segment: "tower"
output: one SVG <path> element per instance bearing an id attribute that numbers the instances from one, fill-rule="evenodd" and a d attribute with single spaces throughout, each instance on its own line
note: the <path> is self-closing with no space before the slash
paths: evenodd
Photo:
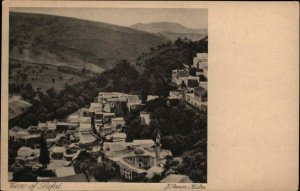
<path id="1" fill-rule="evenodd" d="M 160 132 L 158 132 L 156 137 L 155 146 L 155 157 L 156 155 L 155 162 L 156 166 L 158 166 L 158 162 L 160 158 L 161 143 L 160 142 L 161 139 Z"/>

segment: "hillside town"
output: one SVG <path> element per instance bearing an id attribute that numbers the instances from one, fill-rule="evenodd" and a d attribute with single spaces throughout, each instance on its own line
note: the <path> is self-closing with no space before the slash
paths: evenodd
<path id="1" fill-rule="evenodd" d="M 98 181 L 119 182 L 129 181 L 136 182 L 193 182 L 188 176 L 179 173 L 174 169 L 167 168 L 169 159 L 172 159 L 173 154 L 169 149 L 165 149 L 162 145 L 160 132 L 157 132 L 154 139 L 137 139 L 129 140 L 126 129 L 128 124 L 123 113 L 130 113 L 150 102 L 160 98 L 158 95 L 147 95 L 147 99 L 144 104 L 138 95 L 119 92 L 99 92 L 97 97 L 91 103 L 71 114 L 64 120 L 39 121 L 36 126 L 30 126 L 26 129 L 16 126 L 9 130 L 9 139 L 24 145 L 18 149 L 13 163 L 9 168 L 10 170 L 9 175 L 11 180 L 19 174 L 16 173 L 25 170 L 35 171 L 36 181 L 59 182 L 70 182 L 74 181 L 83 182 L 94 182 Z M 170 81 L 177 90 L 170 91 L 168 97 L 164 99 L 169 107 L 181 101 L 185 102 L 186 106 L 196 111 L 207 111 L 207 78 L 208 72 L 207 59 L 207 53 L 197 53 L 193 60 L 193 64 L 182 69 L 176 69 L 172 70 Z M 152 118 L 151 114 L 146 111 L 139 111 L 139 117 L 144 126 L 149 126 Z M 90 169 L 96 167 L 99 169 L 98 177 L 91 173 Z"/>

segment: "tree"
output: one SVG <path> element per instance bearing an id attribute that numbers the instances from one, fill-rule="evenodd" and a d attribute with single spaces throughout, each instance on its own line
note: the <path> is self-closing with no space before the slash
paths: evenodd
<path id="1" fill-rule="evenodd" d="M 37 175 L 35 175 L 35 174 L 31 172 L 30 167 L 29 169 L 28 167 L 17 171 L 13 174 L 13 181 L 20 182 L 35 182 L 37 179 Z"/>
<path id="2" fill-rule="evenodd" d="M 143 139 L 151 139 L 152 137 L 152 132 L 149 126 L 145 125 L 142 125 L 142 127 L 140 133 L 140 137 Z"/>
<path id="3" fill-rule="evenodd" d="M 192 76 L 196 76 L 196 68 L 190 68 L 190 75 Z"/>
<path id="4" fill-rule="evenodd" d="M 202 171 L 198 169 L 195 169 L 190 172 L 189 176 L 191 179 L 192 180 L 195 182 L 202 182 L 202 178 L 204 174 L 203 173 Z"/>
<path id="5" fill-rule="evenodd" d="M 158 174 L 155 174 L 152 178 L 152 182 L 156 182 L 157 183 L 161 181 L 162 180 L 162 176 Z"/>
<path id="6" fill-rule="evenodd" d="M 112 179 L 112 176 L 111 171 L 110 173 L 107 169 L 106 171 L 105 165 L 101 164 L 100 164 L 95 168 L 94 168 L 92 173 L 96 180 L 100 182 L 105 182 L 109 180 L 111 177 Z"/>
<path id="7" fill-rule="evenodd" d="M 25 87 L 26 90 L 32 92 L 33 90 L 33 88 L 31 84 L 29 83 L 27 83 Z"/>
<path id="8" fill-rule="evenodd" d="M 129 124 L 126 130 L 127 137 L 127 141 L 129 141 L 129 142 L 135 139 L 140 139 L 141 135 L 141 131 L 143 127 L 140 117 L 139 119 L 138 117 L 129 122 Z"/>
<path id="9" fill-rule="evenodd" d="M 178 40 L 175 41 L 175 45 L 179 47 L 180 46 L 184 43 L 182 39 L 180 37 L 176 39 Z"/>
<path id="10" fill-rule="evenodd" d="M 43 134 L 41 134 L 41 142 L 40 151 L 39 162 L 42 164 L 43 168 L 46 168 L 47 166 L 50 162 L 49 152 L 47 146 L 46 142 L 44 138 Z"/>
<path id="11" fill-rule="evenodd" d="M 195 182 L 206 182 L 207 177 L 206 176 L 207 169 L 206 154 L 196 151 L 196 152 L 187 156 L 183 158 L 183 173 L 189 175 L 190 178 Z"/>
<path id="12" fill-rule="evenodd" d="M 17 153 L 17 152 L 22 145 L 23 144 L 18 143 L 20 142 L 14 141 L 14 139 L 13 138 L 9 138 L 9 153 L 8 157 L 9 167 L 15 162 L 15 159 L 18 154 Z"/>
<path id="13" fill-rule="evenodd" d="M 169 135 L 171 136 L 166 136 L 162 137 L 161 141 L 162 147 L 166 149 L 170 149 L 172 152 L 173 153 L 177 154 L 179 145 L 178 144 L 176 140 L 173 136 Z"/>

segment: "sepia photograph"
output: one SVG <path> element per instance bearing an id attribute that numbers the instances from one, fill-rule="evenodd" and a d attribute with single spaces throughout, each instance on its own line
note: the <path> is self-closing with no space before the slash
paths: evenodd
<path id="1" fill-rule="evenodd" d="M 7 1 L 2 2 L 1 108 L 0 190 L 17 191 L 130 191 L 134 190 L 149 191 L 258 191 L 282 190 L 281 191 L 299 190 L 299 9 L 299 3 L 290 1 L 282 2 L 142 1 Z"/>
<path id="2" fill-rule="evenodd" d="M 207 151 L 208 91 L 208 45 L 208 8 L 120 8 L 50 7 L 9 7 L 9 45 L 8 114 L 9 118 L 8 129 L 8 182 L 130 182 L 143 183 L 207 183 L 208 163 Z"/>

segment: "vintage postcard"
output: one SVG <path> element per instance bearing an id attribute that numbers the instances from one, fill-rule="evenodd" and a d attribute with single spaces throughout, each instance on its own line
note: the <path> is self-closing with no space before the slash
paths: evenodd
<path id="1" fill-rule="evenodd" d="M 259 156 L 275 139 L 268 139 L 278 128 L 266 123 L 266 119 L 276 116 L 278 107 L 290 112 L 286 122 L 274 118 L 272 122 L 285 125 L 288 133 L 296 132 L 297 113 L 292 106 L 281 102 L 268 113 L 264 113 L 265 97 L 256 101 L 257 96 L 268 95 L 276 89 L 275 82 L 270 82 L 281 70 L 275 62 L 272 69 L 258 63 L 269 59 L 281 49 L 277 41 L 269 41 L 274 50 L 261 56 L 259 50 L 265 50 L 265 44 L 260 45 L 259 40 L 266 38 L 262 24 L 269 21 L 263 17 L 255 24 L 256 18 L 248 19 L 252 16 L 271 16 L 271 22 L 284 24 L 288 41 L 295 42 L 286 44 L 286 67 L 292 70 L 275 79 L 280 80 L 286 75 L 290 76 L 283 84 L 290 82 L 289 92 L 276 92 L 274 96 L 285 93 L 287 102 L 297 104 L 295 89 L 299 59 L 297 55 L 296 26 L 299 3 L 260 4 L 250 3 L 249 8 L 257 6 L 256 12 L 244 12 L 244 27 L 234 20 L 234 14 L 243 15 L 238 9 L 248 9 L 240 3 L 224 4 L 224 13 L 211 2 L 66 2 L 12 1 L 4 2 L 2 48 L 1 120 L 1 189 L 6 190 L 203 190 L 289 190 L 297 188 L 295 169 L 299 167 L 296 158 L 299 137 L 295 136 L 278 149 L 285 149 L 284 159 L 270 159 L 270 164 L 280 161 L 289 163 L 275 178 L 283 181 L 281 185 L 269 181 L 274 166 L 264 166 L 267 158 L 275 156 L 272 149 L 266 156 Z M 236 36 L 227 31 L 230 26 L 235 33 L 240 27 L 244 30 Z M 253 48 L 253 37 L 258 37 L 254 44 L 259 46 L 247 52 L 246 47 Z M 285 14 L 274 15 L 270 13 L 285 9 Z M 224 44 L 223 38 L 228 40 L 237 37 L 231 44 Z M 232 23 L 226 21 L 223 28 L 222 21 L 231 18 Z M 269 106 L 279 99 L 268 100 Z M 250 138 L 257 136 L 265 140 L 261 141 Z M 267 29 L 274 29 L 273 25 L 265 25 Z M 263 132 L 261 125 L 270 130 Z M 226 54 L 229 49 L 236 51 Z M 262 83 L 259 78 L 266 78 Z M 268 72 L 261 76 L 263 71 Z M 258 179 L 262 182 L 253 182 Z"/>

